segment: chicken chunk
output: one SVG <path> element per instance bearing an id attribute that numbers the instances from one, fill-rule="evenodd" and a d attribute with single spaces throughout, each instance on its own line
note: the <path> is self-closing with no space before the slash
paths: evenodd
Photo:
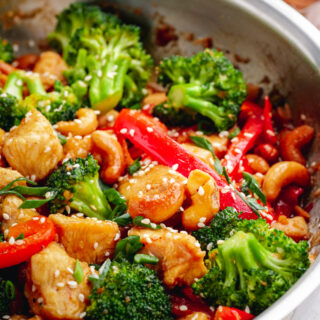
<path id="1" fill-rule="evenodd" d="M 201 160 L 213 169 L 214 169 L 214 160 L 211 153 L 209 151 L 194 145 L 188 142 L 181 144 L 182 147 L 188 151 L 193 155 Z"/>
<path id="2" fill-rule="evenodd" d="M 208 314 L 201 312 L 194 312 L 186 316 L 182 317 L 181 317 L 177 320 L 210 320 L 211 318 Z"/>
<path id="3" fill-rule="evenodd" d="M 136 235 L 140 236 L 140 241 L 145 245 L 141 253 L 151 254 L 157 257 L 159 260 L 158 266 L 160 266 L 160 270 L 158 270 L 163 276 L 163 280 L 166 285 L 170 287 L 173 287 L 177 285 L 190 285 L 194 282 L 196 278 L 201 278 L 207 272 L 204 263 L 205 252 L 201 251 L 199 242 L 192 236 L 185 233 L 179 233 L 166 229 L 156 230 L 134 227 L 129 231 L 128 235 Z"/>
<path id="4" fill-rule="evenodd" d="M 17 171 L 13 170 L 9 168 L 4 168 L 0 167 L 0 189 L 4 188 L 7 185 L 14 180 L 22 177 L 22 175 Z M 25 181 L 19 181 L 14 184 L 15 185 L 24 185 L 26 184 Z"/>
<path id="5" fill-rule="evenodd" d="M 76 282 L 72 273 L 75 267 L 76 260 L 70 257 L 62 247 L 54 241 L 47 248 L 32 256 L 28 264 L 26 275 L 25 294 L 27 298 L 32 312 L 45 318 L 53 320 L 58 319 L 63 319 L 67 320 L 74 319 L 79 319 L 86 307 L 86 300 L 91 291 L 88 279 L 90 273 L 90 269 L 87 263 L 81 262 L 84 276 L 80 285 Z"/>
<path id="6" fill-rule="evenodd" d="M 131 217 L 142 216 L 149 219 L 153 222 L 159 223 L 168 219 L 176 213 L 182 205 L 185 198 L 185 186 L 184 181 L 187 181 L 183 176 L 167 167 L 160 165 L 156 165 L 141 171 L 142 175 L 138 175 L 134 177 L 123 180 L 120 184 L 119 191 L 128 201 L 128 211 Z"/>
<path id="7" fill-rule="evenodd" d="M 6 233 L 5 231 L 15 224 L 23 223 L 29 220 L 38 215 L 39 215 L 35 209 L 19 209 L 19 206 L 24 202 L 20 198 L 14 195 L 7 195 L 4 199 L 0 208 L 1 226 L 2 231 L 6 238 Z"/>
<path id="8" fill-rule="evenodd" d="M 89 263 L 101 263 L 106 259 L 106 255 L 112 255 L 114 251 L 117 240 L 115 239 L 120 238 L 119 228 L 116 222 L 108 221 L 100 221 L 90 218 L 68 217 L 61 214 L 54 214 L 49 216 L 55 225 L 59 237 L 59 242 L 61 242 L 70 256 Z"/>
<path id="9" fill-rule="evenodd" d="M 7 161 L 13 169 L 18 170 L 21 174 L 34 180 L 40 180 L 46 177 L 54 168 L 63 157 L 63 149 L 55 132 L 49 121 L 38 111 L 34 109 L 28 113 L 20 125 L 12 130 L 5 139 L 3 151 Z"/>
<path id="10" fill-rule="evenodd" d="M 35 65 L 33 71 L 34 72 L 39 74 L 41 78 L 42 83 L 46 91 L 53 86 L 55 81 L 58 80 L 62 81 L 64 79 L 63 75 L 63 71 L 67 70 L 67 65 L 60 55 L 55 52 L 51 51 L 46 51 L 41 54 L 39 59 Z"/>

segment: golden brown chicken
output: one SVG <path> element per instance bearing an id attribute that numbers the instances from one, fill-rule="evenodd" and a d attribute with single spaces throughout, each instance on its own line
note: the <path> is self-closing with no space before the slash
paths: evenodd
<path id="1" fill-rule="evenodd" d="M 75 266 L 76 260 L 70 257 L 62 247 L 53 241 L 46 249 L 32 256 L 28 264 L 26 276 L 27 280 L 25 286 L 25 295 L 27 298 L 32 312 L 41 316 L 47 319 L 63 319 L 67 320 L 74 319 L 80 319 L 86 307 L 86 300 L 91 291 L 87 276 L 91 273 L 87 263 L 81 261 L 84 277 L 79 285 L 75 280 L 73 273 Z"/>
<path id="2" fill-rule="evenodd" d="M 128 235 L 136 235 L 140 236 L 140 241 L 145 245 L 141 252 L 148 254 L 151 254 L 155 256 L 159 259 L 160 270 L 158 270 L 163 276 L 163 280 L 166 285 L 170 287 L 173 287 L 177 285 L 190 285 L 194 282 L 196 278 L 201 278 L 207 272 L 204 262 L 205 252 L 200 250 L 200 245 L 194 237 L 185 233 L 179 233 L 166 229 L 156 230 L 134 227 L 129 231 Z"/>
<path id="3" fill-rule="evenodd" d="M 201 312 L 194 312 L 186 316 L 180 318 L 177 320 L 209 320 L 211 319 L 210 316 L 205 313 Z"/>
<path id="4" fill-rule="evenodd" d="M 113 254 L 117 240 L 120 239 L 120 233 L 118 225 L 114 222 L 110 221 L 104 221 L 92 219 L 90 218 L 68 217 L 61 214 L 50 215 L 50 219 L 54 222 L 59 238 L 59 242 L 61 242 L 70 256 L 89 263 L 102 263 L 106 258 L 108 256 Z"/>
<path id="5" fill-rule="evenodd" d="M 22 177 L 22 175 L 17 171 L 10 168 L 4 168 L 0 167 L 0 189 L 1 189 L 14 180 Z M 24 185 L 26 184 L 25 181 L 18 181 L 16 182 L 15 182 L 14 186 L 17 185 Z"/>
<path id="6" fill-rule="evenodd" d="M 8 229 L 15 224 L 23 223 L 29 220 L 38 215 L 39 215 L 35 209 L 19 209 L 19 206 L 24 202 L 20 198 L 14 195 L 7 195 L 3 200 L 0 209 L 1 225 L 1 229 L 6 239 Z"/>
<path id="7" fill-rule="evenodd" d="M 55 167 L 62 158 L 63 156 L 63 149 L 60 142 L 49 121 L 37 110 L 31 110 L 26 116 L 19 126 L 11 130 L 7 137 L 5 139 L 3 152 L 8 162 L 12 168 L 18 171 L 23 175 L 37 181 L 46 177 Z"/>

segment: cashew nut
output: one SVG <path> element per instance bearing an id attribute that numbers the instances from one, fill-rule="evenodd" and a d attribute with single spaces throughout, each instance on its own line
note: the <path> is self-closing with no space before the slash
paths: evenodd
<path id="1" fill-rule="evenodd" d="M 105 114 L 99 116 L 98 118 L 99 128 L 104 128 L 109 127 L 109 128 L 113 127 L 114 124 L 116 119 L 118 116 L 119 112 L 115 110 L 111 110 Z"/>
<path id="2" fill-rule="evenodd" d="M 304 165 L 306 163 L 306 159 L 304 157 L 301 152 L 301 148 L 308 144 L 312 139 L 314 134 L 314 129 L 307 125 L 303 125 L 296 128 L 286 135 L 283 139 L 281 145 L 281 153 L 284 160 L 293 161 L 299 162 Z"/>
<path id="3" fill-rule="evenodd" d="M 179 317 L 178 320 L 210 320 L 211 318 L 208 314 L 201 312 L 194 312 L 192 313 L 182 317 Z"/>
<path id="4" fill-rule="evenodd" d="M 68 136 L 69 134 L 76 135 L 84 136 L 89 134 L 96 130 L 98 123 L 97 116 L 94 110 L 87 108 L 82 108 L 77 111 L 76 115 L 78 119 L 76 119 L 72 121 L 62 121 L 57 123 L 56 126 L 56 130 L 62 134 Z"/>
<path id="5" fill-rule="evenodd" d="M 302 186 L 306 186 L 309 184 L 310 180 L 309 174 L 307 168 L 299 163 L 292 161 L 283 161 L 275 164 L 270 168 L 265 176 L 263 186 L 263 191 L 269 201 L 274 201 L 278 196 L 282 188 L 287 185 L 291 183 L 295 183 Z"/>
<path id="6" fill-rule="evenodd" d="M 152 93 L 148 95 L 143 99 L 142 103 L 143 107 L 145 105 L 157 105 L 166 101 L 167 101 L 167 97 L 165 93 L 163 92 L 155 92 L 157 93 Z"/>
<path id="7" fill-rule="evenodd" d="M 179 209 L 181 207 L 184 200 L 185 188 L 182 182 L 186 179 L 176 172 L 170 172 L 170 168 L 162 165 L 152 166 L 138 172 L 141 174 L 120 183 L 119 192 L 123 194 L 128 201 L 128 211 L 132 218 L 140 215 L 150 219 L 153 222 L 160 223 L 172 217 Z"/>
<path id="8" fill-rule="evenodd" d="M 247 159 L 250 167 L 255 173 L 258 172 L 263 174 L 267 172 L 269 169 L 269 165 L 266 160 L 259 156 L 254 154 L 249 154 L 245 156 Z"/>
<path id="9" fill-rule="evenodd" d="M 187 184 L 187 190 L 190 195 L 192 203 L 190 207 L 184 210 L 182 217 L 182 223 L 185 228 L 189 230 L 195 230 L 202 226 L 206 223 L 210 221 L 213 217 L 219 210 L 220 206 L 219 197 L 219 191 L 216 183 L 211 176 L 204 172 L 196 169 L 190 173 Z"/>
<path id="10" fill-rule="evenodd" d="M 106 131 L 96 131 L 91 134 L 93 145 L 101 151 L 103 158 L 103 163 L 101 171 L 101 177 L 104 182 L 108 184 L 115 183 L 124 172 L 125 168 L 125 161 L 123 151 L 121 146 L 115 136 L 111 134 Z"/>
<path id="11" fill-rule="evenodd" d="M 308 226 L 304 218 L 299 216 L 294 217 L 292 218 L 288 218 L 285 216 L 280 216 L 277 223 L 276 221 L 272 226 L 274 228 L 283 231 L 287 236 L 291 237 L 296 240 L 308 239 L 310 235 L 309 231 L 308 230 Z"/>

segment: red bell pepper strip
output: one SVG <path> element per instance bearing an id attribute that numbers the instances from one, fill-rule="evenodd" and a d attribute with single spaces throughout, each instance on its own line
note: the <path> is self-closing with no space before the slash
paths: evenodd
<path id="1" fill-rule="evenodd" d="M 253 106 L 250 105 L 250 112 L 255 114 L 250 115 L 246 123 L 242 129 L 240 133 L 235 139 L 230 146 L 226 155 L 221 164 L 226 167 L 228 173 L 233 179 L 233 176 L 236 172 L 236 168 L 240 161 L 243 157 L 254 145 L 263 130 L 264 124 L 262 114 L 262 109 L 258 107 L 251 103 Z"/>
<path id="2" fill-rule="evenodd" d="M 254 319 L 254 315 L 248 313 L 244 311 L 234 308 L 222 306 L 221 306 L 217 308 L 215 315 L 214 320 L 249 320 Z"/>
<path id="3" fill-rule="evenodd" d="M 268 96 L 267 95 L 264 99 L 264 109 L 263 113 L 264 121 L 264 140 L 272 145 L 276 144 L 277 140 L 277 137 L 274 130 L 271 119 L 272 115 L 272 105 Z"/>
<path id="4" fill-rule="evenodd" d="M 220 206 L 222 210 L 229 206 L 234 207 L 238 212 L 242 212 L 241 217 L 248 219 L 257 219 L 257 215 L 252 210 L 230 187 L 224 178 L 199 159 L 191 154 L 175 141 L 169 137 L 163 129 L 159 128 L 158 121 L 136 110 L 122 109 L 115 122 L 114 129 L 117 134 L 122 134 L 136 146 L 146 152 L 152 159 L 156 160 L 160 163 L 169 166 L 178 165 L 177 171 L 187 178 L 192 170 L 198 169 L 207 173 L 213 177 L 217 184 L 220 190 Z"/>
<path id="5" fill-rule="evenodd" d="M 17 238 L 20 234 L 24 234 L 24 239 L 18 240 L 11 244 L 8 242 L 0 242 L 0 269 L 10 267 L 21 263 L 29 259 L 33 255 L 37 253 L 47 246 L 51 242 L 54 240 L 56 234 L 53 222 L 44 216 L 39 216 L 28 221 L 17 225 L 10 228 L 8 233 L 9 241 L 13 236 L 13 239 Z"/>

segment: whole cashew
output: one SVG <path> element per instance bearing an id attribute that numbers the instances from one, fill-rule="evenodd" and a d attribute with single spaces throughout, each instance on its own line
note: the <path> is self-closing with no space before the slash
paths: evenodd
<path id="1" fill-rule="evenodd" d="M 115 136 L 105 131 L 94 131 L 91 136 L 94 146 L 100 150 L 103 156 L 103 163 L 101 173 L 101 177 L 104 182 L 108 184 L 115 183 L 124 172 L 125 168 L 125 161 L 123 151 L 121 146 Z"/>
<path id="2" fill-rule="evenodd" d="M 293 161 L 299 162 L 304 165 L 306 163 L 306 159 L 304 157 L 301 152 L 301 148 L 308 144 L 312 139 L 314 134 L 314 129 L 307 125 L 303 125 L 296 128 L 286 135 L 283 139 L 281 145 L 281 153 L 284 160 Z"/>
<path id="3" fill-rule="evenodd" d="M 202 171 L 198 170 L 193 170 L 190 174 L 188 178 L 187 185 L 187 190 L 189 193 L 191 198 L 192 204 L 189 208 L 185 209 L 182 215 L 182 223 L 185 228 L 189 230 L 194 230 L 198 229 L 206 223 L 210 221 L 213 217 L 219 210 L 220 206 L 219 197 L 219 191 L 217 186 L 213 178 L 206 173 Z"/>
<path id="4" fill-rule="evenodd" d="M 72 121 L 61 121 L 56 124 L 56 130 L 62 134 L 67 136 L 69 134 L 83 136 L 87 135 L 93 132 L 97 128 L 98 124 L 97 116 L 94 110 L 87 108 L 82 108 L 77 111 L 76 115 L 78 119 L 76 119 Z"/>
<path id="5" fill-rule="evenodd" d="M 302 186 L 306 186 L 309 184 L 310 180 L 309 174 L 307 168 L 299 163 L 292 161 L 283 161 L 275 164 L 270 168 L 265 176 L 263 186 L 263 191 L 269 201 L 274 201 L 278 196 L 282 188 L 287 185 L 291 183 L 295 183 Z"/>
<path id="6" fill-rule="evenodd" d="M 269 165 L 266 160 L 259 156 L 254 154 L 249 154 L 245 156 L 247 159 L 250 167 L 254 172 L 258 172 L 263 174 L 267 172 L 269 169 Z"/>

